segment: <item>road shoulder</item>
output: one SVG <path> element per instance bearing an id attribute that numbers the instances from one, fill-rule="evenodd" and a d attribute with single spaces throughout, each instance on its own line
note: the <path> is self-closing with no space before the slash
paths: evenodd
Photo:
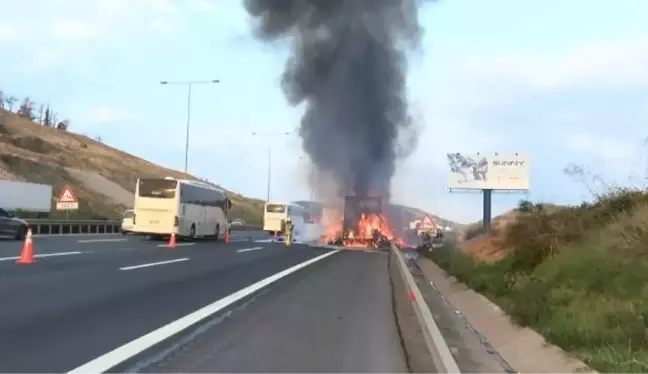
<path id="1" fill-rule="evenodd" d="M 449 308 L 455 309 L 455 314 L 464 318 L 467 325 L 479 335 L 483 336 L 483 341 L 492 347 L 493 353 L 500 356 L 518 372 L 553 373 L 597 373 L 580 361 L 568 356 L 566 352 L 557 347 L 546 342 L 542 336 L 531 329 L 517 326 L 510 319 L 500 308 L 485 297 L 472 290 L 448 274 L 429 259 L 422 257 L 418 261 L 419 268 L 427 281 L 432 283 L 438 295 Z M 485 372 L 483 371 L 471 370 L 471 372 Z"/>

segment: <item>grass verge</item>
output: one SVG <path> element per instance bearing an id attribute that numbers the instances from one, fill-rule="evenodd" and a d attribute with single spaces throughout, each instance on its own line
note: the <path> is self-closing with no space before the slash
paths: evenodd
<path id="1" fill-rule="evenodd" d="M 502 307 L 518 324 L 533 328 L 547 339 L 601 372 L 648 372 L 648 195 L 645 191 L 615 191 L 594 203 L 547 212 L 539 205 L 521 212 L 521 216 L 507 231 L 503 245 L 514 249 L 497 262 L 484 262 L 461 250 L 450 246 L 426 254 L 445 270 L 476 291 L 483 294 Z"/>

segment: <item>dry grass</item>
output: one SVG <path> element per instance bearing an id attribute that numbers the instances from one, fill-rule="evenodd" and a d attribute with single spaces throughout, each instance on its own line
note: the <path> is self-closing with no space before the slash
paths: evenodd
<path id="1" fill-rule="evenodd" d="M 72 185 L 80 201 L 81 208 L 78 214 L 88 217 L 117 218 L 124 207 L 109 203 L 105 196 L 89 188 L 65 171 L 65 167 L 96 173 L 111 180 L 130 192 L 134 192 L 135 182 L 138 177 L 170 177 L 189 179 L 198 179 L 193 176 L 174 170 L 162 167 L 96 141 L 85 136 L 42 126 L 0 109 L 0 168 L 5 170 L 8 178 L 52 184 L 57 192 L 65 184 Z M 260 223 L 263 201 L 247 198 L 239 194 L 228 192 L 234 207 L 232 214 L 233 218 L 241 218 L 250 223 Z"/>
<path id="2" fill-rule="evenodd" d="M 507 242 L 507 238 L 512 227 L 516 227 L 516 223 L 524 213 L 517 209 L 513 209 L 493 218 L 492 223 L 492 232 L 488 233 L 484 233 L 481 221 L 467 226 L 462 234 L 461 239 L 460 247 L 478 258 L 485 261 L 499 261 L 515 248 Z M 568 207 L 551 204 L 540 204 L 544 212 L 558 212 Z"/>

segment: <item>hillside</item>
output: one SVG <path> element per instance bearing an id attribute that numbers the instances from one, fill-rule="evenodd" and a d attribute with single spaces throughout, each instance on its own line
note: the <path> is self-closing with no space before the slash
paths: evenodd
<path id="1" fill-rule="evenodd" d="M 621 189 L 612 191 L 593 202 L 571 207 L 525 203 L 496 221 L 492 235 L 478 235 L 456 247 L 450 246 L 426 255 L 456 278 L 495 302 L 519 324 L 533 328 L 550 342 L 561 347 L 600 372 L 648 372 L 648 189 Z"/>
<path id="2" fill-rule="evenodd" d="M 513 249 L 505 243 L 510 228 L 516 224 L 522 213 L 519 208 L 507 211 L 497 216 L 492 218 L 491 226 L 492 230 L 490 233 L 484 233 L 483 222 L 479 221 L 471 224 L 462 226 L 459 233 L 459 239 L 461 248 L 482 260 L 489 261 L 494 261 L 499 260 L 508 254 Z M 552 204 L 539 204 L 535 207 L 542 207 L 543 211 L 548 212 L 555 212 L 568 207 Z M 521 203 L 522 210 L 535 208 L 528 202 Z"/>
<path id="3" fill-rule="evenodd" d="M 465 225 L 455 222 L 446 219 L 436 215 L 424 211 L 420 209 L 401 205 L 395 204 L 393 206 L 396 211 L 402 211 L 403 216 L 406 222 L 422 219 L 426 214 L 430 215 L 436 222 L 444 226 L 448 226 L 455 230 L 462 230 Z"/>
<path id="4" fill-rule="evenodd" d="M 70 218 L 104 218 L 117 219 L 122 211 L 131 205 L 137 177 L 170 177 L 189 179 L 199 179 L 191 175 L 157 165 L 79 134 L 41 125 L 0 108 L 0 171 L 4 171 L 4 178 L 51 184 L 57 192 L 66 184 L 72 186 L 79 200 L 80 208 L 78 212 L 71 214 Z M 263 201 L 247 198 L 239 194 L 228 191 L 228 195 L 233 204 L 232 218 L 240 218 L 249 223 L 261 223 Z M 63 217 L 64 213 L 53 210 L 53 217 Z"/>

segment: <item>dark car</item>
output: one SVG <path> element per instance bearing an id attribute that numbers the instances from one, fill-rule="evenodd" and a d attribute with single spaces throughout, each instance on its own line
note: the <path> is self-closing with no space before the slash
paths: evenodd
<path id="1" fill-rule="evenodd" d="M 6 211 L 0 208 L 0 236 L 8 236 L 20 240 L 24 239 L 26 237 L 28 226 L 27 222 L 19 218 L 14 216 Z"/>

